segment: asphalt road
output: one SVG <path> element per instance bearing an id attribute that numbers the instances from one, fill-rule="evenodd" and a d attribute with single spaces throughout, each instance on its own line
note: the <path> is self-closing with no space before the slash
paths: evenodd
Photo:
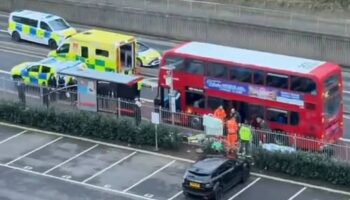
<path id="1" fill-rule="evenodd" d="M 11 127 L 1 124 L 0 130 L 0 155 L 0 198 L 15 200 L 29 199 L 44 200 L 73 200 L 77 199 L 92 200 L 101 199 L 105 200 L 112 199 L 124 200 L 137 199 L 181 200 L 185 199 L 181 191 L 181 183 L 185 170 L 191 165 L 191 161 L 171 156 L 98 142 L 82 138 L 68 137 L 57 134 L 44 133 L 39 130 L 30 130 L 19 127 Z M 348 200 L 350 195 L 338 191 L 328 192 L 321 188 L 314 188 L 314 186 L 301 183 L 294 184 L 287 180 L 274 180 L 274 177 L 263 177 L 252 175 L 248 182 L 237 186 L 225 194 L 224 200 L 252 200 L 261 199 L 261 194 L 264 194 L 264 199 L 275 200 Z"/>
<path id="2" fill-rule="evenodd" d="M 22 62 L 29 61 L 36 61 L 41 59 L 45 57 L 49 51 L 45 46 L 35 44 L 27 42 L 16 43 L 12 42 L 9 36 L 5 31 L 6 27 L 6 21 L 5 15 L 0 15 L 0 71 L 0 77 L 9 78 L 9 75 L 3 72 L 9 72 L 12 67 Z M 151 47 L 156 49 L 162 52 L 176 45 L 174 42 L 160 41 L 155 38 L 138 37 L 139 40 L 145 43 Z M 350 73 L 344 71 L 343 75 L 344 79 L 344 102 L 345 110 L 350 111 Z M 145 99 L 152 100 L 156 97 L 156 90 L 148 89 L 144 89 L 142 92 L 141 97 Z M 344 125 L 345 129 L 344 138 L 350 139 L 350 131 L 350 116 L 344 114 Z M 155 69 L 148 69 L 144 68 L 142 72 L 150 76 L 156 76 L 159 70 Z M 77 26 L 82 29 L 85 27 Z"/>

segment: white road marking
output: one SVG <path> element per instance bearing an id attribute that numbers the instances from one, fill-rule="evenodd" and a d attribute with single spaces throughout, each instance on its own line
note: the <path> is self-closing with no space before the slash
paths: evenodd
<path id="1" fill-rule="evenodd" d="M 242 189 L 230 198 L 227 200 L 232 200 L 238 196 L 253 185 L 261 179 L 262 178 L 258 178 L 256 179 L 248 185 Z"/>
<path id="2" fill-rule="evenodd" d="M 168 199 L 168 200 L 172 200 L 176 198 L 183 193 L 183 191 L 179 191 L 179 192 L 175 194 L 175 195 Z"/>
<path id="3" fill-rule="evenodd" d="M 0 30 L 0 32 L 5 33 L 9 33 L 5 30 Z"/>
<path id="4" fill-rule="evenodd" d="M 314 185 L 306 183 L 290 180 L 282 178 L 266 175 L 258 173 L 254 173 L 252 172 L 251 174 L 259 177 L 268 179 L 277 181 L 291 184 L 298 185 L 310 188 L 321 190 L 333 193 L 341 194 L 350 196 L 350 192 L 339 190 L 329 188 L 321 186 Z"/>
<path id="5" fill-rule="evenodd" d="M 97 141 L 90 139 L 76 136 L 66 135 L 58 133 L 36 129 L 18 125 L 2 122 L 0 122 L 0 125 L 22 129 L 24 129 L 30 131 L 42 133 L 44 134 L 57 136 L 69 138 L 78 140 L 83 141 L 90 142 L 98 144 L 116 148 L 138 152 L 161 157 L 189 163 L 193 163 L 196 161 L 192 160 L 183 158 L 150 151 L 129 147 L 124 146 L 105 142 Z M 317 189 L 329 192 L 341 194 L 350 196 L 350 192 L 340 190 L 332 189 L 320 186 L 310 184 L 296 181 L 293 181 L 286 179 L 276 177 L 252 172 L 251 175 L 259 177 L 286 183 L 294 184 L 295 185 L 299 185 L 310 188 Z M 7 165 L 0 164 L 0 166 L 5 166 Z M 82 184 L 89 185 L 91 184 L 84 183 Z M 49 177 L 51 175 L 44 175 Z M 12 166 L 8 166 L 8 167 L 13 168 Z M 119 191 L 119 193 L 124 193 L 120 191 Z M 52 176 L 52 177 L 57 178 L 57 177 Z M 43 174 L 37 173 L 41 175 Z"/>
<path id="6" fill-rule="evenodd" d="M 49 142 L 29 152 L 23 155 L 18 157 L 11 161 L 5 164 L 8 165 L 9 165 L 17 161 L 18 160 L 19 160 L 39 150 L 44 148 L 44 147 L 48 146 L 53 143 L 63 138 L 62 136 L 58 138 L 56 138 L 56 139 Z"/>
<path id="7" fill-rule="evenodd" d="M 16 134 L 1 141 L 0 140 L 0 144 L 2 144 L 14 138 L 16 138 L 16 137 L 21 135 L 27 132 L 29 130 L 25 130 Z"/>
<path id="8" fill-rule="evenodd" d="M 60 167 L 65 164 L 75 159 L 89 151 L 97 147 L 98 146 L 100 145 L 98 144 L 95 145 L 81 152 L 61 163 L 55 166 L 50 169 L 49 169 L 42 174 L 46 174 L 50 172 L 59 167 Z"/>
<path id="9" fill-rule="evenodd" d="M 42 56 L 35 55 L 31 54 L 28 54 L 20 52 L 16 52 L 16 51 L 1 49 L 0 47 L 0 51 L 8 53 L 18 54 L 19 55 L 23 55 L 28 57 L 39 58 L 41 59 L 45 57 Z"/>
<path id="10" fill-rule="evenodd" d="M 345 142 L 349 142 L 350 144 L 350 139 L 345 138 L 341 138 L 338 140 Z"/>
<path id="11" fill-rule="evenodd" d="M 126 192 L 135 187 L 146 180 L 159 172 L 168 167 L 176 161 L 177 160 L 172 160 L 172 161 L 160 168 L 149 175 L 143 178 L 136 183 L 129 187 L 123 190 L 123 192 Z"/>
<path id="12" fill-rule="evenodd" d="M 117 165 L 125 160 L 129 158 L 137 153 L 135 150 L 134 152 L 133 152 L 130 154 L 121 159 L 107 167 L 101 170 L 89 177 L 84 180 L 83 183 L 85 183 L 99 175 L 103 173 L 109 169 Z"/>
<path id="13" fill-rule="evenodd" d="M 0 166 L 28 173 L 35 175 L 41 176 L 54 179 L 79 185 L 92 188 L 99 190 L 110 192 L 117 194 L 124 195 L 141 199 L 150 200 L 156 200 L 154 199 L 153 199 L 138 195 L 130 193 L 127 193 L 116 190 L 111 189 L 98 186 L 73 180 L 55 176 L 47 174 L 43 174 L 38 172 L 27 170 L 18 167 L 2 164 L 0 164 Z"/>
<path id="14" fill-rule="evenodd" d="M 303 187 L 302 189 L 298 191 L 298 192 L 288 199 L 289 200 L 293 200 L 299 195 L 306 189 L 307 189 L 307 187 Z"/>
<path id="15" fill-rule="evenodd" d="M 348 94 L 350 94 L 350 91 L 345 91 L 344 89 L 343 93 Z"/>
<path id="16" fill-rule="evenodd" d="M 8 74 L 12 74 L 8 71 L 2 70 L 0 68 L 0 73 Z"/>

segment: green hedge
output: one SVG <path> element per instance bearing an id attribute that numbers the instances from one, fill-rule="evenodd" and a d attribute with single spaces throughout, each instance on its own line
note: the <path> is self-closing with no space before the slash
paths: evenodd
<path id="1" fill-rule="evenodd" d="M 291 153 L 273 152 L 265 150 L 259 148 L 254 150 L 253 157 L 256 169 L 273 172 L 281 173 L 296 177 L 324 181 L 332 184 L 346 186 L 350 186 L 350 164 L 334 159 L 336 158 L 329 157 L 324 154 L 299 151 Z M 225 154 L 225 151 L 216 151 L 211 148 L 212 142 L 210 142 L 205 145 L 204 149 L 204 154 Z"/>
<path id="2" fill-rule="evenodd" d="M 258 169 L 287 174 L 296 177 L 325 181 L 334 184 L 339 185 L 350 186 L 350 165 L 347 163 L 335 160 L 322 154 L 315 153 L 305 152 L 300 151 L 292 153 L 270 152 L 263 150 L 257 150 L 254 155 L 255 165 Z"/>
<path id="3" fill-rule="evenodd" d="M 134 120 L 130 118 L 119 118 L 109 115 L 103 115 L 98 113 L 78 111 L 66 112 L 57 112 L 52 109 L 38 109 L 23 107 L 21 104 L 5 102 L 0 102 L 0 120 L 33 127 L 45 130 L 64 133 L 71 135 L 96 138 L 105 140 L 125 142 L 131 144 L 153 146 L 155 145 L 155 134 L 154 125 L 150 123 L 143 123 L 139 126 L 136 126 Z M 159 125 L 158 128 L 158 146 L 165 149 L 178 149 L 181 142 L 178 129 L 163 125 Z"/>

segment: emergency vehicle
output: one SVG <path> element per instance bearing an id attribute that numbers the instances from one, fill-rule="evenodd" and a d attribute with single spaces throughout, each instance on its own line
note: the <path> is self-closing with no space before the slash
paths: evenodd
<path id="1" fill-rule="evenodd" d="M 63 18 L 50 14 L 28 10 L 23 10 L 21 11 L 16 11 L 11 13 L 9 17 L 8 26 L 8 32 L 11 36 L 14 41 L 25 40 L 41 44 L 47 45 L 54 50 L 65 38 L 70 36 L 76 33 L 76 30 L 69 25 Z"/>
<path id="2" fill-rule="evenodd" d="M 138 67 L 159 67 L 161 56 L 161 54 L 156 50 L 143 43 L 139 42 L 137 42 L 137 63 L 136 63 Z"/>
<path id="3" fill-rule="evenodd" d="M 47 86 L 49 80 L 51 76 L 55 76 L 58 81 L 57 72 L 69 68 L 77 67 L 80 68 L 87 68 L 85 64 L 79 61 L 60 61 L 54 58 L 47 58 L 37 62 L 25 62 L 13 67 L 11 71 L 11 75 L 14 80 L 19 80 L 23 81 L 26 85 L 34 85 Z M 69 77 L 65 76 L 65 82 L 67 83 Z"/>
<path id="4" fill-rule="evenodd" d="M 89 68 L 101 72 L 115 72 L 119 73 L 132 74 L 135 72 L 136 62 L 136 41 L 135 37 L 127 35 L 99 30 L 89 30 L 74 35 L 65 40 L 58 49 L 49 53 L 49 57 L 54 57 L 65 60 L 79 60 L 86 63 Z"/>

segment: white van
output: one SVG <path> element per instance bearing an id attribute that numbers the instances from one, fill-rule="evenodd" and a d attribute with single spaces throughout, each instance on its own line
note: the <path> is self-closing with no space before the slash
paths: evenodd
<path id="1" fill-rule="evenodd" d="M 21 11 L 16 11 L 11 13 L 9 17 L 8 31 L 14 41 L 25 40 L 41 44 L 48 45 L 51 49 L 56 49 L 59 44 L 66 38 L 76 33 L 76 30 L 73 28 L 61 17 L 45 13 L 27 10 L 23 10 Z"/>

